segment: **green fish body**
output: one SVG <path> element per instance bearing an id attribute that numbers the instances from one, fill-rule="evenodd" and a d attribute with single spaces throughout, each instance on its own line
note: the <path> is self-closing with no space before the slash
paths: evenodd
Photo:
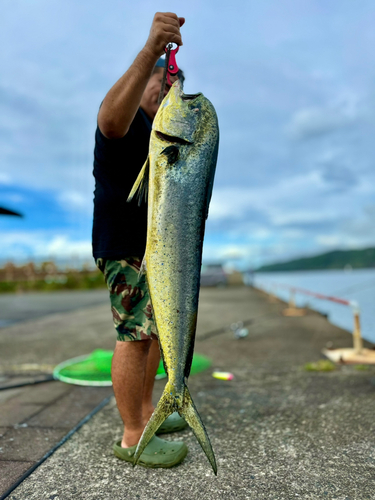
<path id="1" fill-rule="evenodd" d="M 213 106 L 202 94 L 188 95 L 183 94 L 180 84 L 176 81 L 161 104 L 154 120 L 150 139 L 149 156 L 130 194 L 130 200 L 138 189 L 141 196 L 148 190 L 148 222 L 146 251 L 143 264 L 154 313 L 162 356 L 168 379 L 164 392 L 142 435 L 134 459 L 134 465 L 150 439 L 158 428 L 169 415 L 176 411 L 185 419 L 192 429 L 208 458 L 216 475 L 217 469 L 214 454 L 206 431 L 189 393 L 186 383 L 191 367 L 196 329 L 199 293 L 203 238 L 217 160 L 219 135 L 217 116 Z"/>

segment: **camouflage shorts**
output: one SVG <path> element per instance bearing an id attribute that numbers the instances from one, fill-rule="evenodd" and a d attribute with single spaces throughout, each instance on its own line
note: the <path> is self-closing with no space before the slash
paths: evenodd
<path id="1" fill-rule="evenodd" d="M 140 257 L 129 257 L 119 261 L 100 258 L 96 260 L 96 265 L 104 275 L 105 280 L 110 293 L 111 307 L 115 329 L 117 330 L 117 340 L 122 341 L 129 341 L 151 339 L 157 339 L 157 333 L 156 326 L 153 320 L 152 308 L 145 278 L 146 275 L 138 276 L 141 263 Z"/>

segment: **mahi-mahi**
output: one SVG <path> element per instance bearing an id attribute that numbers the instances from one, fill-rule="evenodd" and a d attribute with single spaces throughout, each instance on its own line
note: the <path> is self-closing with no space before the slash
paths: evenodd
<path id="1" fill-rule="evenodd" d="M 196 329 L 204 232 L 212 191 L 218 151 L 219 133 L 216 112 L 211 102 L 200 93 L 192 95 L 184 94 L 178 80 L 172 87 L 160 106 L 153 122 L 149 148 L 149 156 L 138 177 L 129 196 L 130 201 L 138 190 L 139 199 L 148 196 L 148 218 L 146 250 L 140 273 L 145 272 L 164 365 L 168 380 L 162 396 L 141 437 L 134 458 L 134 466 L 154 433 L 169 415 L 176 411 L 183 417 L 192 429 L 216 474 L 217 468 L 214 454 L 206 430 L 190 395 L 186 382 L 189 376 L 192 362 Z"/>

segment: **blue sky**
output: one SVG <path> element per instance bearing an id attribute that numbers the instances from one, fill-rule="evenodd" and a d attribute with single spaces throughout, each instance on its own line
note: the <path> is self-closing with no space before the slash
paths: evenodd
<path id="1" fill-rule="evenodd" d="M 371 1 L 238 1 L 179 1 L 177 14 L 187 18 L 182 33 L 184 44 L 176 59 L 186 74 L 186 92 L 202 92 L 214 103 L 219 119 L 221 137 L 215 185 L 206 232 L 204 255 L 206 260 L 223 259 L 244 267 L 342 248 L 359 248 L 375 245 L 375 63 L 375 4 Z M 14 0 L 3 3 L 0 25 L 1 54 L 0 113 L 0 205 L 22 211 L 25 218 L 0 217 L 0 259 L 14 258 L 90 256 L 93 193 L 92 162 L 97 109 L 108 89 L 124 73 L 146 41 L 155 10 L 170 11 L 170 2 L 99 0 Z"/>

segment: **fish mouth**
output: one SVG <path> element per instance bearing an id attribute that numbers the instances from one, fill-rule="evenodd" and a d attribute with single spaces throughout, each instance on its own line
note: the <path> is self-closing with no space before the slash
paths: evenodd
<path id="1" fill-rule="evenodd" d="M 203 94 L 200 91 L 199 93 L 193 94 L 184 94 L 184 93 L 181 95 L 181 99 L 185 101 L 193 100 Z"/>
<path id="2" fill-rule="evenodd" d="M 161 140 L 166 141 L 170 143 L 176 143 L 189 145 L 192 144 L 192 143 L 181 138 L 176 136 L 171 136 L 163 133 L 159 131 L 156 131 L 156 134 Z"/>

